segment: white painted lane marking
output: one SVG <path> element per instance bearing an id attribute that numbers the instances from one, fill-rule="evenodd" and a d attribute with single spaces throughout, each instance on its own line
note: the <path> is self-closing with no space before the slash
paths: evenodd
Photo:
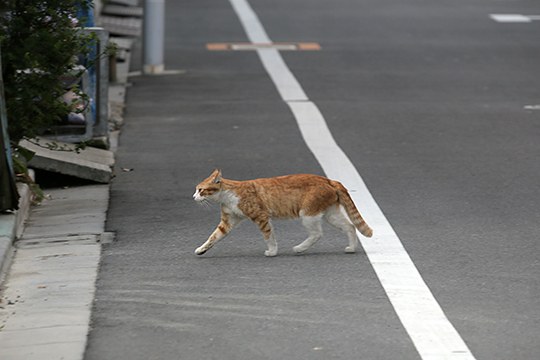
<path id="1" fill-rule="evenodd" d="M 401 242 L 369 191 L 351 161 L 336 143 L 331 134 L 321 113 L 313 102 L 288 102 L 297 120 L 304 139 L 328 176 L 340 180 L 349 189 L 353 190 L 351 196 L 367 222 L 374 230 L 374 237 L 369 240 L 358 233 L 363 247 L 398 316 L 413 342 L 422 359 L 475 359 L 470 351 L 448 319 L 425 283 Z"/>
<path id="2" fill-rule="evenodd" d="M 536 17 L 534 16 L 529 16 L 518 14 L 490 14 L 490 17 L 495 21 L 503 23 L 529 23 Z"/>
<path id="3" fill-rule="evenodd" d="M 268 36 L 262 24 L 259 20 L 258 17 L 251 7 L 247 1 L 241 0 L 230 0 L 230 2 L 237 15 L 240 19 L 241 24 L 243 27 L 249 40 L 254 43 L 270 43 L 272 42 Z"/>
<path id="4" fill-rule="evenodd" d="M 286 101 L 307 101 L 309 100 L 302 88 L 283 60 L 278 50 L 274 49 L 263 49 L 259 50 L 256 50 L 267 72 L 272 79 L 283 100 Z"/>
<path id="5" fill-rule="evenodd" d="M 289 51 L 296 50 L 297 48 L 295 44 L 262 44 L 251 43 L 247 44 L 232 44 L 231 46 L 232 50 L 243 51 L 251 51 L 255 50 L 272 48 L 281 51 Z"/>
<path id="6" fill-rule="evenodd" d="M 286 65 L 277 50 L 258 50 L 260 58 L 283 98 L 287 102 L 297 121 L 304 140 L 328 176 L 342 181 L 350 190 L 355 190 L 351 194 L 367 222 L 374 228 L 375 234 L 374 238 L 368 239 L 360 237 L 364 249 L 385 291 L 404 327 L 408 333 L 422 359 L 475 359 L 472 354 L 442 310 L 413 263 L 398 237 L 373 198 L 354 166 L 335 141 L 321 113 L 315 104 L 309 100 L 301 86 Z M 247 34 L 251 41 L 271 42 L 253 10 L 245 0 L 230 0 Z"/>

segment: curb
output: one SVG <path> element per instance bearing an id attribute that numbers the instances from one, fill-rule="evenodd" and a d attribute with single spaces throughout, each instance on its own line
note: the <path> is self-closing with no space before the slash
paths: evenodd
<path id="1" fill-rule="evenodd" d="M 0 214 L 0 285 L 10 265 L 13 253 L 13 244 L 15 240 L 21 236 L 24 229 L 24 224 L 29 215 L 33 195 L 27 184 L 18 183 L 17 188 L 20 196 L 19 203 L 19 209 L 12 213 Z"/>

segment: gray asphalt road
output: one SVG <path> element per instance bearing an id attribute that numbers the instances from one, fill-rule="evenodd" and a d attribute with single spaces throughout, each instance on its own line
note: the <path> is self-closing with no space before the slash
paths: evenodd
<path id="1" fill-rule="evenodd" d="M 86 359 L 419 359 L 418 353 L 394 311 L 365 254 L 344 255 L 345 237 L 327 227 L 325 239 L 303 256 L 294 256 L 291 248 L 306 237 L 300 224 L 290 221 L 275 223 L 281 256 L 272 259 L 263 257 L 264 242 L 254 225 L 247 223 L 201 258 L 192 251 L 205 240 L 219 220 L 219 208 L 202 208 L 191 200 L 195 184 L 219 166 L 226 178 L 243 179 L 304 172 L 324 174 L 305 145 L 289 107 L 282 101 L 254 51 L 209 52 L 206 43 L 246 41 L 246 35 L 228 1 L 167 1 L 166 67 L 187 70 L 185 75 L 134 78 L 129 90 L 127 115 L 118 153 L 118 167 L 135 168 L 133 172 L 119 172 L 113 186 L 107 230 L 117 232 L 117 242 L 104 248 Z M 486 0 L 432 1 L 417 0 L 250 1 L 272 40 L 320 42 L 322 51 L 282 52 L 282 56 L 310 98 L 318 105 L 337 141 L 355 165 L 449 319 L 477 359 L 533 359 L 539 357 L 539 246 L 540 113 L 525 106 L 540 104 L 540 90 L 537 79 L 540 56 L 540 20 L 517 24 L 493 22 L 489 13 L 540 14 L 540 6 L 534 1 L 495 2 Z"/>

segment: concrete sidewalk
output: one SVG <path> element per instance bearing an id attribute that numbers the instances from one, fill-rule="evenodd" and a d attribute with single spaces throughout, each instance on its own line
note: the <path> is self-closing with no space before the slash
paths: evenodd
<path id="1" fill-rule="evenodd" d="M 104 230 L 109 194 L 109 185 L 91 185 L 48 191 L 51 199 L 32 209 L 22 238 L 16 242 L 13 263 L 4 283 L 0 304 L 0 347 L 3 359 L 82 359 L 84 354 L 102 242 L 110 240 Z"/>

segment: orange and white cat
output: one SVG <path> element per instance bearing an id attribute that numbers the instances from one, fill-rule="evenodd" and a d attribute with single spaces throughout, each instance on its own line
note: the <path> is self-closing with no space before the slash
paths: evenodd
<path id="1" fill-rule="evenodd" d="M 238 223 L 247 218 L 253 221 L 259 228 L 262 233 L 268 248 L 264 254 L 268 256 L 275 256 L 279 252 L 272 228 L 271 219 L 281 219 L 300 218 L 309 235 L 307 239 L 292 249 L 297 253 L 304 252 L 322 237 L 322 218 L 348 235 L 349 245 L 344 249 L 348 253 L 355 253 L 358 243 L 355 228 L 359 230 L 365 237 L 371 237 L 373 232 L 363 219 L 354 204 L 346 188 L 340 183 L 321 176 L 304 174 L 284 176 L 243 181 L 237 181 L 222 178 L 221 170 L 215 170 L 210 176 L 197 185 L 193 198 L 199 202 L 212 201 L 221 205 L 221 221 L 205 243 L 195 250 L 195 254 L 202 255 L 214 246 L 216 242 L 225 237 Z"/>

